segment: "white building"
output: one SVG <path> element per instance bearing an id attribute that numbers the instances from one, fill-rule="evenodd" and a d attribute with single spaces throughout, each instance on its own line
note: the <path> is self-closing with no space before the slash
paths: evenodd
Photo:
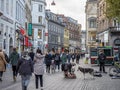
<path id="1" fill-rule="evenodd" d="M 18 42 L 19 41 L 18 37 L 19 33 L 17 32 L 17 28 L 20 32 L 21 27 L 24 31 L 25 25 L 25 19 L 26 21 L 25 17 L 26 19 L 25 14 L 25 0 L 0 0 L 0 12 L 2 12 L 2 16 L 0 16 L 0 48 L 4 49 L 7 54 L 9 55 L 12 50 L 13 47 L 16 47 L 18 50 L 20 54 L 21 49 L 23 44 L 20 42 L 22 41 Z"/>
<path id="2" fill-rule="evenodd" d="M 9 55 L 10 52 L 12 47 L 14 46 L 14 30 L 15 32 L 14 26 L 14 22 L 15 18 L 14 20 L 15 14 L 14 13 L 15 9 L 14 11 L 15 5 L 15 4 L 14 0 L 0 0 L 0 12 L 2 12 L 2 15 L 0 17 L 0 48 L 5 50 L 5 52 Z"/>
<path id="3" fill-rule="evenodd" d="M 45 39 L 45 7 L 46 3 L 45 0 L 32 0 L 32 20 L 33 28 L 33 32 L 34 36 L 33 34 L 34 40 L 34 49 L 37 50 L 35 49 L 40 48 L 43 52 L 45 48 L 45 41 L 44 43 Z"/>

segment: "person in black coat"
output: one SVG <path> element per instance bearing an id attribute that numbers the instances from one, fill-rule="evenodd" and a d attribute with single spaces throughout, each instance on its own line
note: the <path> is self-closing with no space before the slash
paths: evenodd
<path id="1" fill-rule="evenodd" d="M 45 58 L 46 70 L 46 72 L 50 73 L 50 67 L 52 59 L 52 55 L 49 53 L 51 52 L 47 53 L 46 52 Z"/>
<path id="2" fill-rule="evenodd" d="M 29 55 L 33 61 L 34 57 L 35 54 L 31 48 L 31 52 L 30 50 Z"/>
<path id="3" fill-rule="evenodd" d="M 106 56 L 103 51 L 104 50 L 100 50 L 100 52 L 98 56 L 99 66 L 100 66 L 99 68 L 100 72 L 104 71 L 102 72 L 106 73 L 105 70 L 105 64 Z"/>
<path id="4" fill-rule="evenodd" d="M 21 78 L 22 80 L 21 79 L 22 85 L 22 90 L 27 90 L 28 85 L 30 81 L 31 76 L 33 72 L 33 62 L 29 55 L 28 56 L 28 52 L 23 52 L 22 58 L 19 60 L 18 61 L 17 67 L 16 70 L 18 75 L 18 72 L 21 76 Z M 16 76 L 17 76 L 17 75 L 16 74 Z"/>
<path id="5" fill-rule="evenodd" d="M 61 60 L 60 59 L 60 55 L 58 51 L 57 51 L 55 55 L 55 63 L 58 68 L 58 72 L 60 69 L 60 64 Z"/>

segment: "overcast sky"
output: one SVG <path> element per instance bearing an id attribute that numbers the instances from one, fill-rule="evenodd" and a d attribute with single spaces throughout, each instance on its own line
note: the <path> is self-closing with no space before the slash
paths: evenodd
<path id="1" fill-rule="evenodd" d="M 78 20 L 78 24 L 79 22 L 82 26 L 82 30 L 85 30 L 85 8 L 86 0 L 55 0 L 54 1 L 55 1 L 56 5 L 55 6 L 51 6 L 51 3 L 53 0 L 47 0 L 46 0 L 47 4 L 47 9 L 49 9 L 53 12 L 59 14 L 64 14 L 65 16 L 69 16 L 76 20 Z"/>

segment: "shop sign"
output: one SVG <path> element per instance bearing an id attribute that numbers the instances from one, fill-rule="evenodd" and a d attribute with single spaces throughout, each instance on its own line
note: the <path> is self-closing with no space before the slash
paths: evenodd
<path id="1" fill-rule="evenodd" d="M 118 38 L 114 40 L 114 44 L 118 46 L 119 44 L 120 46 L 120 38 Z"/>

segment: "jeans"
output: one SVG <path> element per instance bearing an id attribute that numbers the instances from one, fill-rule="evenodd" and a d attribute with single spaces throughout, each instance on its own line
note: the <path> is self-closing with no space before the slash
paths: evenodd
<path id="1" fill-rule="evenodd" d="M 38 89 L 39 79 L 40 81 L 40 86 L 43 87 L 43 75 L 35 75 L 35 79 L 36 89 Z"/>
<path id="2" fill-rule="evenodd" d="M 21 75 L 21 77 L 22 81 L 21 79 L 22 86 L 22 90 L 27 90 L 27 87 L 30 81 L 30 79 L 31 75 Z"/>

